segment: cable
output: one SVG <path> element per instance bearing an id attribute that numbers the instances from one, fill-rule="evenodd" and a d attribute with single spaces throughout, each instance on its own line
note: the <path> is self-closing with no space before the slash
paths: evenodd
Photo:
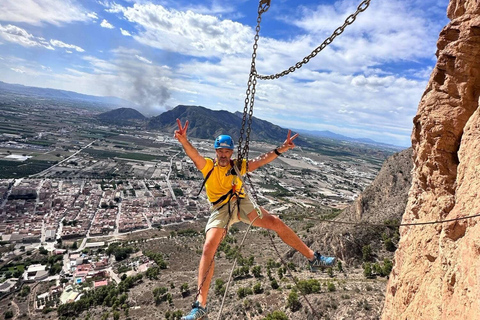
<path id="1" fill-rule="evenodd" d="M 304 219 L 332 223 L 338 224 L 355 225 L 367 226 L 390 227 L 398 227 L 409 226 L 428 225 L 439 224 L 456 221 L 480 217 L 480 213 L 478 214 L 468 216 L 460 217 L 444 220 L 433 221 L 427 222 L 405 223 L 389 224 L 379 224 L 371 223 L 357 222 L 353 222 L 333 220 L 327 220 L 312 218 L 306 218 Z"/>

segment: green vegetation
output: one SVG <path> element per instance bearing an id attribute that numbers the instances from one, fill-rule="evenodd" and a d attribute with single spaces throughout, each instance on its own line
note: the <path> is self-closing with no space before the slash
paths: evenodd
<path id="1" fill-rule="evenodd" d="M 171 294 L 172 293 L 168 293 L 168 289 L 165 287 L 158 287 L 153 290 L 153 292 L 154 300 L 156 305 L 158 305 L 166 301 L 171 305 L 173 302 L 173 298 Z"/>
<path id="2" fill-rule="evenodd" d="M 94 149 L 88 148 L 90 149 L 85 149 L 84 152 L 85 152 L 96 158 L 100 159 L 115 158 L 121 158 L 134 160 L 147 161 L 157 161 L 159 157 L 155 155 L 146 154 L 140 153 L 121 153 L 109 151 Z"/>
<path id="3" fill-rule="evenodd" d="M 253 294 L 253 290 L 251 288 L 247 287 L 240 287 L 237 291 L 237 295 L 240 299 L 244 298 L 248 295 L 252 295 Z"/>
<path id="4" fill-rule="evenodd" d="M 218 278 L 215 282 L 215 286 L 214 291 L 217 296 L 223 296 L 225 292 L 226 288 L 225 287 L 225 282 L 223 279 Z"/>
<path id="5" fill-rule="evenodd" d="M 38 173 L 48 168 L 55 163 L 51 161 L 43 161 L 37 160 L 29 159 L 23 162 L 13 161 L 0 160 L 0 179 L 16 178 L 25 177 L 33 174 Z"/>
<path id="6" fill-rule="evenodd" d="M 297 289 L 303 294 L 305 295 L 307 294 L 316 293 L 320 292 L 321 287 L 319 281 L 315 279 L 310 279 L 308 280 L 302 280 L 298 281 L 297 285 Z"/>
<path id="7" fill-rule="evenodd" d="M 277 310 L 269 314 L 264 318 L 261 320 L 288 320 L 288 318 L 284 312 Z"/>
<path id="8" fill-rule="evenodd" d="M 366 245 L 362 247 L 362 257 L 363 261 L 370 261 L 372 257 L 372 250 L 370 245 Z"/>
<path id="9" fill-rule="evenodd" d="M 118 287 L 114 284 L 112 284 L 92 290 L 84 292 L 84 294 L 77 302 L 63 304 L 58 307 L 57 312 L 60 317 L 74 317 L 83 312 L 93 307 L 100 306 L 105 306 L 115 308 L 122 305 L 126 302 L 128 297 L 127 291 L 142 280 L 143 276 L 141 273 L 137 275 L 132 277 L 128 277 L 119 283 Z"/>
<path id="10" fill-rule="evenodd" d="M 287 301 L 287 303 L 286 307 L 290 309 L 293 312 L 299 311 L 302 306 L 299 300 L 299 298 L 296 290 L 292 290 L 289 295 Z"/>
<path id="11" fill-rule="evenodd" d="M 116 261 L 120 261 L 130 257 L 128 256 L 136 250 L 132 247 L 127 246 L 127 247 L 122 246 L 120 242 L 116 242 L 110 244 L 106 251 L 106 254 L 111 255 L 112 253 L 115 257 Z"/>
<path id="12" fill-rule="evenodd" d="M 182 230 L 179 230 L 177 233 L 178 236 L 186 236 L 191 237 L 199 235 L 199 232 L 198 232 L 193 229 L 186 229 Z"/>
<path id="13" fill-rule="evenodd" d="M 154 261 L 160 269 L 166 269 L 167 267 L 167 265 L 161 253 L 156 253 L 149 251 L 147 251 L 143 253 L 146 256 L 150 259 Z"/>

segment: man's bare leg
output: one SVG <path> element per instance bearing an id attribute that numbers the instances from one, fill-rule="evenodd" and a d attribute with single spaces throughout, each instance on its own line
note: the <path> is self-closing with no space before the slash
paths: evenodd
<path id="1" fill-rule="evenodd" d="M 225 230 L 224 228 L 212 228 L 207 231 L 201 259 L 200 261 L 198 275 L 198 289 L 201 290 L 197 300 L 204 308 L 206 305 L 209 288 L 214 271 L 214 256 L 217 249 L 223 237 Z"/>
<path id="2" fill-rule="evenodd" d="M 285 243 L 299 252 L 303 255 L 309 260 L 312 260 L 314 257 L 314 251 L 309 248 L 296 234 L 293 230 L 289 227 L 280 219 L 276 216 L 271 215 L 263 208 L 261 208 L 263 215 L 262 219 L 259 218 L 254 221 L 253 226 L 260 227 L 275 231 L 278 235 Z M 249 221 L 251 221 L 257 217 L 257 212 L 254 210 L 248 214 Z"/>

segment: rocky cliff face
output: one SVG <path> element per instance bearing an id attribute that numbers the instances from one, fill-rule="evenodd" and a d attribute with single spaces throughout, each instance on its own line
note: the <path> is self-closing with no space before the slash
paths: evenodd
<path id="1" fill-rule="evenodd" d="M 480 116 L 479 112 L 480 78 L 480 3 L 476 0 L 450 0 L 447 14 L 451 21 L 441 32 L 437 52 L 438 61 L 425 92 L 420 102 L 417 114 L 414 119 L 414 129 L 412 135 L 412 144 L 414 151 L 414 165 L 412 185 L 406 210 L 402 221 L 406 223 L 452 219 L 480 213 Z M 400 228 L 401 238 L 395 256 L 395 265 L 388 284 L 382 319 L 478 319 L 480 314 L 480 217 L 447 223 L 405 227 Z"/>
<path id="2" fill-rule="evenodd" d="M 384 163 L 376 178 L 359 196 L 354 203 L 345 209 L 335 220 L 369 224 L 382 224 L 388 221 L 400 221 L 405 210 L 408 197 L 408 191 L 411 185 L 412 155 L 412 149 L 408 148 L 389 157 Z M 362 259 L 362 247 L 370 244 L 375 253 L 383 256 L 382 251 L 383 246 L 381 234 L 389 231 L 384 227 L 379 227 L 323 223 L 319 222 L 312 230 L 312 235 L 307 241 L 309 245 L 327 255 L 333 255 L 338 257 L 350 267 L 360 264 Z M 392 258 L 390 252 L 384 252 L 388 258 Z M 296 252 L 292 250 L 288 253 L 292 255 Z"/>

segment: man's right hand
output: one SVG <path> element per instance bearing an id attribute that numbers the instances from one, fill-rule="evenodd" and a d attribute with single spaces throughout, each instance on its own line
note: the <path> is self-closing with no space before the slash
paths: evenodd
<path id="1" fill-rule="evenodd" d="M 178 141 L 183 142 L 187 140 L 187 131 L 189 123 L 188 119 L 185 123 L 185 126 L 182 127 L 182 125 L 181 121 L 177 118 L 176 120 L 178 125 L 178 130 L 175 130 L 174 135 L 174 136 Z"/>

